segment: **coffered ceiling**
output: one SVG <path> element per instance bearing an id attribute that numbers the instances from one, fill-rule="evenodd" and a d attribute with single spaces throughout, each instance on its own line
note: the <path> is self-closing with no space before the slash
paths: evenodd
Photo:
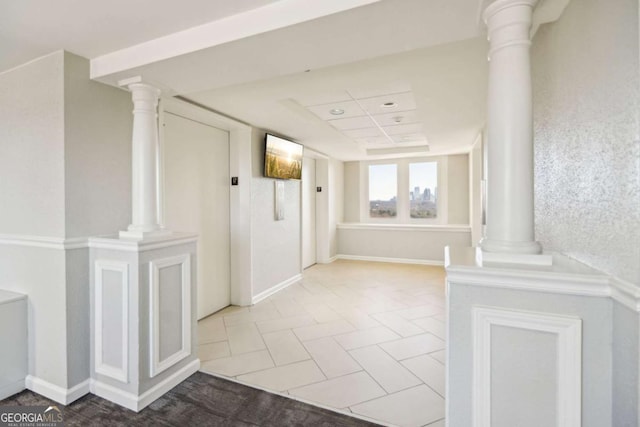
<path id="1" fill-rule="evenodd" d="M 82 0 L 25 0 L 0 2 L 0 72 L 55 50 L 64 49 L 91 59 L 91 78 L 115 86 L 119 80 L 138 76 L 162 89 L 165 96 L 181 96 L 250 124 L 287 136 L 315 150 L 345 160 L 379 157 L 380 149 L 390 156 L 396 150 L 410 156 L 412 146 L 415 152 L 438 154 L 467 150 L 484 124 L 487 61 L 485 36 L 478 20 L 479 0 L 233 0 L 184 0 L 180 2 L 160 2 L 152 0 L 89 2 Z"/>

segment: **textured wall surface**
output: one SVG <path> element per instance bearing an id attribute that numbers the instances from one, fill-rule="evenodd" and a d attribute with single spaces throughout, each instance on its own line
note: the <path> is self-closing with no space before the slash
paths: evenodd
<path id="1" fill-rule="evenodd" d="M 294 180 L 284 180 L 285 192 L 285 206 L 284 221 L 275 221 L 274 208 L 275 200 L 274 179 L 264 177 L 263 173 L 264 161 L 264 141 L 265 131 L 254 129 L 252 140 L 252 163 L 253 175 L 251 185 L 252 206 L 251 210 L 252 220 L 252 258 L 253 280 L 253 296 L 267 290 L 280 283 L 293 277 L 301 272 L 301 198 L 300 181 Z"/>
<path id="2" fill-rule="evenodd" d="M 535 138 L 536 226 L 537 238 L 547 250 L 560 251 L 602 271 L 636 283 L 640 283 L 640 154 L 638 104 L 640 77 L 638 59 L 638 0 L 573 0 L 558 22 L 541 27 L 534 39 L 532 52 Z"/>

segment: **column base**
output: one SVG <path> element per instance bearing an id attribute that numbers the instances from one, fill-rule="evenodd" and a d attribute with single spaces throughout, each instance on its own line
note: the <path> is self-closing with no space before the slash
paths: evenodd
<path id="1" fill-rule="evenodd" d="M 494 240 L 483 238 L 480 243 L 476 253 L 476 259 L 481 264 L 484 262 L 531 265 L 551 266 L 553 262 L 552 254 L 542 254 L 542 247 L 539 243 L 534 241 L 528 242 L 514 242 Z"/>
<path id="2" fill-rule="evenodd" d="M 119 231 L 119 238 L 123 239 L 136 240 L 144 240 L 150 238 L 168 237 L 173 233 L 169 230 L 163 229 L 156 230 L 149 231 L 133 230 Z"/>

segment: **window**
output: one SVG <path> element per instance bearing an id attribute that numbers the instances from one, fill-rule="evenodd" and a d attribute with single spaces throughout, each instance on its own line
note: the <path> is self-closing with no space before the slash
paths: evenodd
<path id="1" fill-rule="evenodd" d="M 430 225 L 447 223 L 447 197 L 441 197 L 439 190 L 439 177 L 446 176 L 447 168 L 447 162 L 440 157 L 436 158 L 418 158 L 375 161 L 365 164 L 362 177 L 366 182 L 362 189 L 361 198 L 361 216 L 362 222 Z M 440 190 L 446 192 L 446 182 L 441 182 Z"/>
<path id="2" fill-rule="evenodd" d="M 393 218 L 397 216 L 397 164 L 382 164 L 380 165 L 369 165 L 369 216 L 372 218 Z"/>
<path id="3" fill-rule="evenodd" d="M 422 162 L 418 163 L 409 163 L 409 183 L 410 217 L 416 219 L 426 219 L 437 218 L 437 162 Z"/>

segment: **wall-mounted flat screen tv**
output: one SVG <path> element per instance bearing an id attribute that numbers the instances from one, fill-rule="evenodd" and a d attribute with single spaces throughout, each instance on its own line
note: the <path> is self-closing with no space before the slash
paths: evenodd
<path id="1" fill-rule="evenodd" d="M 265 177 L 284 179 L 293 179 L 300 180 L 302 169 L 303 147 L 302 145 L 270 134 L 266 134 L 265 143 Z"/>

